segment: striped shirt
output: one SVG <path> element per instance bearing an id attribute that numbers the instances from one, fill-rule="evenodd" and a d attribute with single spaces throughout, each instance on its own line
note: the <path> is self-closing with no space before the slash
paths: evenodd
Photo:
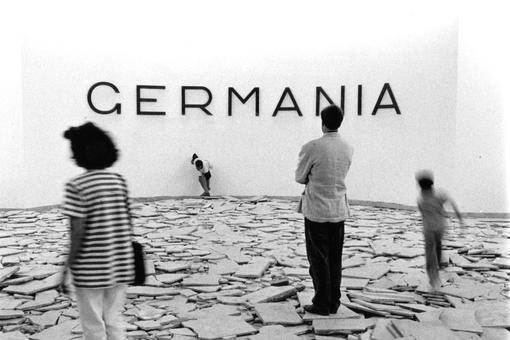
<path id="1" fill-rule="evenodd" d="M 130 216 L 130 202 L 126 183 L 121 175 L 104 170 L 92 170 L 78 176 L 66 183 L 63 208 L 63 213 L 69 217 L 82 218 L 86 220 L 79 249 L 74 262 L 70 267 L 73 277 L 74 286 L 84 288 L 110 288 L 120 284 L 132 283 L 134 279 L 134 261 L 132 243 L 132 234 Z"/>

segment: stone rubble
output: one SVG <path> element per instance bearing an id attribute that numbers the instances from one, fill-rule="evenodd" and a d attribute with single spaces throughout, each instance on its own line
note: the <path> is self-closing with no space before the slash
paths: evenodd
<path id="1" fill-rule="evenodd" d="M 134 235 L 145 249 L 148 275 L 145 286 L 129 286 L 123 316 L 129 339 L 251 339 L 255 340 L 344 339 L 374 340 L 407 339 L 510 339 L 510 291 L 508 287 L 510 276 L 509 220 L 501 218 L 466 218 L 466 227 L 462 228 L 453 223 L 444 236 L 440 291 L 430 291 L 424 269 L 423 242 L 419 214 L 415 211 L 353 205 L 346 227 L 343 257 L 342 304 L 336 314 L 327 316 L 304 313 L 302 306 L 311 302 L 313 287 L 308 272 L 302 216 L 295 212 L 296 202 L 260 196 L 244 199 L 226 196 L 206 199 L 175 199 L 137 203 L 133 211 Z M 42 210 L 0 210 L 0 340 L 57 340 L 80 339 L 82 332 L 72 286 L 68 296 L 56 290 L 68 247 L 68 222 L 58 209 Z"/>

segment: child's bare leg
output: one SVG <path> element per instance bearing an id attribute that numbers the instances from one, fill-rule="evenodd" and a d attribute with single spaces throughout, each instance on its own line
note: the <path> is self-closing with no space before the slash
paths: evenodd
<path id="1" fill-rule="evenodd" d="M 437 247 L 434 232 L 427 231 L 424 233 L 425 241 L 425 249 L 426 265 L 426 269 L 430 284 L 434 290 L 437 290 L 439 287 L 438 258 L 437 260 Z"/>
<path id="2" fill-rule="evenodd" d="M 442 268 L 441 264 L 442 256 L 442 241 L 443 233 L 441 232 L 437 232 L 435 235 L 435 239 L 436 251 L 438 262 L 438 267 L 441 268 Z"/>
<path id="3" fill-rule="evenodd" d="M 210 180 L 208 179 L 206 179 L 206 182 L 208 191 L 210 191 Z"/>

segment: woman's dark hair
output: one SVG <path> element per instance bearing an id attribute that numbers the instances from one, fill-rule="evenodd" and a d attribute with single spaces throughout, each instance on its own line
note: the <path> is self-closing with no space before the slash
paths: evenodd
<path id="1" fill-rule="evenodd" d="M 203 166 L 203 162 L 200 160 L 196 160 L 195 162 L 195 166 L 198 168 L 202 168 Z"/>
<path id="2" fill-rule="evenodd" d="M 198 156 L 195 152 L 192 156 L 191 164 L 192 163 L 193 164 L 198 157 Z"/>
<path id="3" fill-rule="evenodd" d="M 341 109 L 336 105 L 330 105 L 322 110 L 321 113 L 322 124 L 326 126 L 328 129 L 333 130 L 337 130 L 340 126 L 343 120 L 343 113 Z"/>
<path id="4" fill-rule="evenodd" d="M 113 165 L 118 160 L 118 152 L 112 140 L 105 131 L 99 128 L 91 122 L 88 122 L 80 126 L 70 128 L 64 132 L 64 138 L 70 140 L 72 153 L 77 165 L 89 170 L 104 169 Z"/>

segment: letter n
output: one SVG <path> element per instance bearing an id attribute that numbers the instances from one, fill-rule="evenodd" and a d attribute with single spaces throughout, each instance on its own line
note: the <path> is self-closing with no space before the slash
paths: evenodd
<path id="1" fill-rule="evenodd" d="M 325 98 L 331 106 L 334 103 L 325 91 L 324 91 L 322 87 L 316 87 L 316 116 L 320 116 L 320 110 L 321 96 Z M 340 105 L 342 112 L 344 112 L 344 105 L 345 99 L 344 101 L 345 95 L 345 87 L 344 85 L 341 86 Z"/>

